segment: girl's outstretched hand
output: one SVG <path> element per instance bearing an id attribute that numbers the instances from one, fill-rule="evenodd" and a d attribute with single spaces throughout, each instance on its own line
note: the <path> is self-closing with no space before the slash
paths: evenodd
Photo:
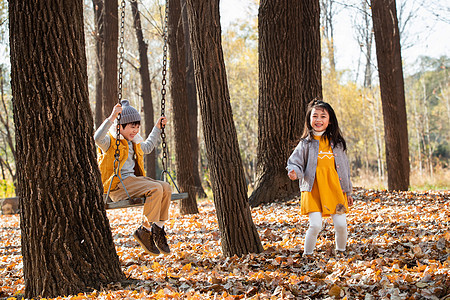
<path id="1" fill-rule="evenodd" d="M 354 201 L 351 195 L 347 195 L 348 205 L 349 207 L 353 205 Z"/>
<path id="2" fill-rule="evenodd" d="M 293 170 L 288 173 L 288 177 L 292 180 L 297 180 L 298 178 L 298 177 L 294 170 Z"/>

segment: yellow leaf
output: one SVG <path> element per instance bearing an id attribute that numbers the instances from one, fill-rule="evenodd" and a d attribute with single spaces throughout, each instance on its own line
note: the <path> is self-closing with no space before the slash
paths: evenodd
<path id="1" fill-rule="evenodd" d="M 444 238 L 448 241 L 450 241 L 450 231 L 448 231 L 444 234 Z"/>
<path id="2" fill-rule="evenodd" d="M 191 263 L 186 264 L 185 266 L 183 266 L 182 270 L 185 271 L 189 272 L 190 271 L 192 266 Z"/>
<path id="3" fill-rule="evenodd" d="M 151 268 L 155 271 L 159 271 L 161 269 L 161 265 L 157 262 L 156 261 L 154 262 L 153 263 Z"/>

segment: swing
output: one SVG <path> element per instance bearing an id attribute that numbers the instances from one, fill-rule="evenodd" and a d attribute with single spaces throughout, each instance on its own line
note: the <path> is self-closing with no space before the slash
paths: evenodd
<path id="1" fill-rule="evenodd" d="M 146 197 L 130 197 L 126 188 L 119 174 L 119 163 L 120 153 L 119 148 L 120 142 L 119 138 L 120 132 L 120 122 L 121 114 L 119 114 L 117 118 L 116 143 L 114 166 L 114 174 L 109 185 L 107 193 L 104 198 L 106 209 L 124 208 L 143 205 L 145 203 Z M 168 175 L 177 191 L 177 193 L 172 193 L 171 198 L 172 201 L 182 200 L 188 198 L 188 193 L 181 193 L 177 185 L 168 171 L 167 164 L 168 157 L 167 152 L 166 134 L 164 128 L 161 123 L 161 134 L 163 154 L 162 157 L 162 163 L 163 169 L 160 180 L 166 181 Z M 161 116 L 165 116 L 166 75 L 167 71 L 167 37 L 168 15 L 168 1 L 166 1 L 165 18 L 163 32 L 164 41 L 163 52 L 162 86 L 161 93 Z M 118 99 L 120 105 L 122 98 L 122 81 L 123 69 L 124 37 L 125 7 L 125 0 L 122 0 L 121 5 L 121 19 L 120 36 L 119 59 Z M 112 201 L 109 196 L 112 183 L 114 177 L 117 177 L 125 190 L 127 197 L 126 199 L 115 202 Z"/>

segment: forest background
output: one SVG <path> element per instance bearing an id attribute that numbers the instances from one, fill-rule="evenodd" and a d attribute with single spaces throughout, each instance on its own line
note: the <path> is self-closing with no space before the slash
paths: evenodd
<path id="1" fill-rule="evenodd" d="M 387 175 L 385 159 L 384 134 L 374 41 L 369 7 L 365 1 L 354 0 L 343 3 L 330 0 L 322 0 L 321 4 L 322 60 L 323 91 L 324 99 L 332 104 L 336 111 L 340 125 L 348 144 L 348 154 L 352 169 L 352 176 L 355 186 L 367 188 L 387 188 Z M 450 23 L 449 14 L 450 8 L 432 0 L 397 1 L 402 48 L 402 54 L 408 53 L 407 59 L 403 56 L 411 170 L 411 189 L 449 189 L 450 181 L 449 160 L 450 156 L 449 133 L 450 125 L 449 74 L 450 59 L 447 55 L 448 45 L 440 43 L 447 38 L 430 42 L 429 38 L 438 32 L 449 33 Z M 238 2 L 226 0 L 221 2 L 223 47 L 234 119 L 238 135 L 240 149 L 250 193 L 256 179 L 258 83 L 258 41 L 257 22 L 258 0 L 253 0 Z M 1 96 L 0 153 L 1 180 L 0 197 L 14 196 L 15 166 L 14 131 L 10 83 L 9 49 L 7 1 L 1 0 L 0 5 L 0 87 Z M 148 47 L 149 69 L 152 85 L 152 97 L 156 117 L 159 111 L 160 100 L 163 40 L 162 33 L 164 10 L 162 1 L 145 0 L 139 2 L 143 30 Z M 130 5 L 126 7 L 123 96 L 139 109 L 143 108 L 140 93 L 139 58 Z M 93 112 L 95 105 L 95 31 L 92 1 L 86 0 L 84 13 L 89 82 L 89 93 Z M 205 189 L 209 184 L 209 174 L 203 135 L 199 125 L 199 168 Z M 168 125 L 169 149 L 174 149 L 173 133 Z M 171 100 L 169 95 L 166 116 L 171 120 Z M 175 152 L 171 150 L 169 163 L 174 163 Z M 409 51 L 420 47 L 427 52 Z"/>

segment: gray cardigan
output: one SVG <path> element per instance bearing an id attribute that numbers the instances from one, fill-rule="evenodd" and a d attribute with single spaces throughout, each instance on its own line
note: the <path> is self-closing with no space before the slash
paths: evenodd
<path id="1" fill-rule="evenodd" d="M 286 168 L 288 172 L 294 170 L 299 180 L 301 191 L 311 191 L 314 182 L 316 171 L 319 148 L 319 141 L 308 137 L 301 140 L 289 158 L 287 164 Z M 331 145 L 335 160 L 335 165 L 339 178 L 342 191 L 348 194 L 352 194 L 352 185 L 350 175 L 349 162 L 341 144 L 336 147 L 332 144 Z"/>

